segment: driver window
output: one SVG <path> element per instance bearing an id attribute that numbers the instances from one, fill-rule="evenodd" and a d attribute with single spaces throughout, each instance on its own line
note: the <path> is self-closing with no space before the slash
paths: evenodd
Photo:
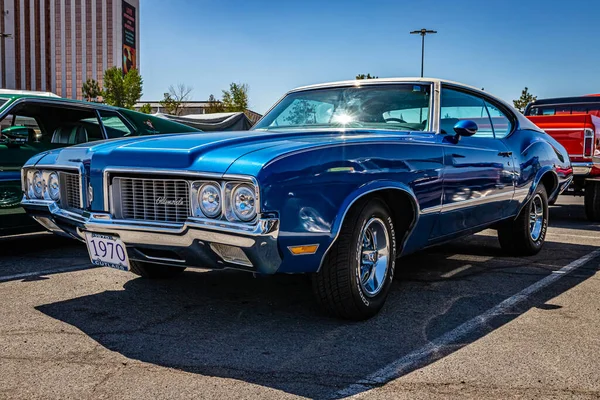
<path id="1" fill-rule="evenodd" d="M 461 120 L 471 120 L 477 124 L 478 128 L 477 133 L 472 137 L 485 138 L 494 138 L 494 133 L 489 114 L 483 99 L 479 97 L 459 91 L 447 88 L 443 88 L 441 98 L 440 128 L 442 133 L 447 134 L 454 134 L 454 125 Z"/>

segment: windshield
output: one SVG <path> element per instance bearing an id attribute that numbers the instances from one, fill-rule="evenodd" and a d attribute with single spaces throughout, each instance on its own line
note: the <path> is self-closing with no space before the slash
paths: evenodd
<path id="1" fill-rule="evenodd" d="M 385 85 L 371 85 L 308 90 L 288 94 L 253 128 L 257 130 L 344 128 L 358 128 L 396 130 L 425 131 L 429 128 L 430 84 L 387 84 Z"/>

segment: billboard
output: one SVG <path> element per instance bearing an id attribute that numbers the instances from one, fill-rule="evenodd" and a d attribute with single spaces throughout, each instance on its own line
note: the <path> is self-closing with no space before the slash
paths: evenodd
<path id="1" fill-rule="evenodd" d="M 135 8 L 124 0 L 122 3 L 122 21 L 123 43 L 122 49 L 123 55 L 123 73 L 126 74 L 131 69 L 136 67 L 136 12 Z"/>

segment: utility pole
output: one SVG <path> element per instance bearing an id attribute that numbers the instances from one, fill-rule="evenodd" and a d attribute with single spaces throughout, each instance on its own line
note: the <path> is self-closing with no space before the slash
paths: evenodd
<path id="1" fill-rule="evenodd" d="M 422 39 L 422 49 L 421 70 L 421 77 L 425 76 L 424 75 L 424 44 L 425 36 L 428 34 L 435 34 L 438 32 L 434 30 L 428 30 L 424 28 L 423 29 L 410 32 L 410 34 L 417 34 L 421 35 Z"/>

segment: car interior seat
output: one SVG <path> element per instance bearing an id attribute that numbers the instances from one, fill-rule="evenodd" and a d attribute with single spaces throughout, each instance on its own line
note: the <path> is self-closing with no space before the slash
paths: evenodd
<path id="1" fill-rule="evenodd" d="M 78 124 L 71 124 L 58 127 L 54 132 L 50 143 L 65 144 L 71 145 L 75 144 L 84 143 L 88 141 L 88 134 L 86 129 L 82 125 Z"/>

